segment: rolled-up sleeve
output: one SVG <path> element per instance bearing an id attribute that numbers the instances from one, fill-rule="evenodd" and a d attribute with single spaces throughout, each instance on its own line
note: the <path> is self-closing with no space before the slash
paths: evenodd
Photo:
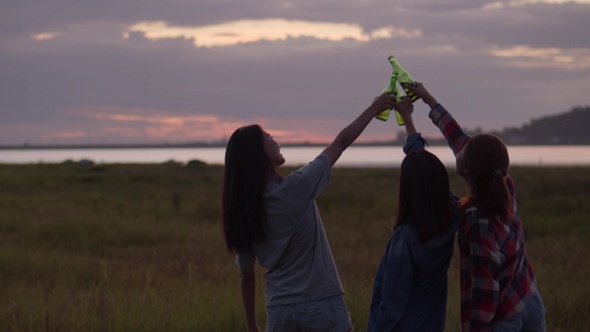
<path id="1" fill-rule="evenodd" d="M 411 152 L 415 152 L 417 151 L 424 150 L 426 144 L 427 145 L 428 145 L 426 141 L 421 135 L 420 133 L 416 133 L 407 137 L 405 145 L 403 147 L 403 151 L 407 154 Z"/>
<path id="2" fill-rule="evenodd" d="M 235 264 L 241 269 L 245 269 L 253 266 L 256 262 L 256 257 L 254 253 L 237 253 L 235 257 Z"/>

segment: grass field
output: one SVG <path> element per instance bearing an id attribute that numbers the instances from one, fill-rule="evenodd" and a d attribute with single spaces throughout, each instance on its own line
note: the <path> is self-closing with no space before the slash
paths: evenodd
<path id="1" fill-rule="evenodd" d="M 233 257 L 226 252 L 221 233 L 220 206 L 222 167 L 168 163 L 159 165 L 85 165 L 69 164 L 0 165 L 0 331 L 244 331 L 245 327 L 239 290 L 239 272 L 233 263 Z M 546 307 L 548 331 L 590 331 L 590 259 L 588 255 L 590 227 L 590 168 L 514 168 L 511 173 L 517 185 L 517 193 L 526 235 L 526 245 Z M 346 169 L 336 168 L 331 183 L 318 202 L 346 293 L 344 297 L 357 332 L 365 330 L 373 278 L 388 238 L 396 209 L 398 169 Z M 450 281 L 447 331 L 458 331 L 459 303 L 457 260 L 453 259 L 449 273 Z M 258 269 L 257 307 L 260 326 L 265 326 L 263 270 Z M 463 194 L 462 180 L 453 175 L 451 187 L 459 194 Z"/>

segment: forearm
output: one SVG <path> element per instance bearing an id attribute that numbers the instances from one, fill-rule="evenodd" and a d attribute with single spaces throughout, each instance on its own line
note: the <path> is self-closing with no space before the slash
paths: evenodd
<path id="1" fill-rule="evenodd" d="M 439 129 L 447 141 L 448 144 L 456 156 L 459 153 L 469 138 L 469 135 L 466 134 L 458 123 L 446 109 L 440 104 L 436 103 L 429 112 L 429 116 L 432 121 Z"/>
<path id="2" fill-rule="evenodd" d="M 255 300 L 255 272 L 254 267 L 241 270 L 240 281 L 241 279 L 241 287 L 242 299 L 247 321 L 249 331 L 259 331 L 256 319 Z"/>
<path id="3" fill-rule="evenodd" d="M 368 108 L 351 123 L 339 132 L 339 133 L 333 141 L 323 152 L 323 153 L 328 155 L 332 167 L 339 158 L 344 150 L 352 144 L 360 135 L 371 121 L 376 113 L 377 113 L 373 105 Z"/>
<path id="4" fill-rule="evenodd" d="M 414 124 L 412 116 L 405 113 L 402 113 L 402 117 L 405 123 L 406 136 L 409 137 L 412 135 L 417 133 L 417 131 Z"/>
<path id="5" fill-rule="evenodd" d="M 403 235 L 399 236 L 394 233 L 391 238 L 385 253 L 387 261 L 383 282 L 383 287 L 381 296 L 382 300 L 376 326 L 376 331 L 394 331 L 399 329 L 396 327 L 407 308 L 413 281 L 415 277 L 413 266 L 414 264 L 411 255 L 412 243 Z"/>
<path id="6" fill-rule="evenodd" d="M 494 319 L 499 304 L 501 299 L 500 294 L 500 284 L 496 277 L 501 269 L 502 264 L 505 260 L 501 253 L 495 249 L 497 245 L 494 238 L 488 231 L 487 225 L 480 219 L 468 221 L 478 223 L 465 229 L 467 237 L 463 239 L 468 245 L 469 250 L 464 252 L 464 263 L 470 268 L 461 270 L 462 278 L 471 281 L 469 285 L 464 286 L 470 295 L 470 304 L 469 308 L 470 312 L 471 328 L 480 331 L 488 331 L 491 323 Z"/>
<path id="7" fill-rule="evenodd" d="M 371 106 L 368 108 L 352 122 L 348 126 L 341 130 L 334 140 L 333 144 L 340 146 L 344 150 L 349 146 L 357 139 L 367 126 L 373 119 L 375 112 Z"/>
<path id="8" fill-rule="evenodd" d="M 490 282 L 489 285 L 493 285 L 492 290 L 474 286 L 471 291 L 472 296 L 471 305 L 471 322 L 470 324 L 471 328 L 477 331 L 489 331 L 492 322 L 496 314 L 496 312 L 499 302 L 499 291 L 496 282 Z M 480 280 L 485 280 L 490 281 L 491 277 L 485 277 L 476 279 Z"/>
<path id="9" fill-rule="evenodd" d="M 396 308 L 391 309 L 391 308 L 384 304 L 382 310 L 381 308 L 374 325 L 373 331 L 394 331 L 399 327 L 398 325 L 403 312 L 401 312 Z"/>
<path id="10" fill-rule="evenodd" d="M 438 104 L 439 104 L 437 100 L 432 96 L 429 93 L 427 96 L 423 96 L 422 99 L 425 104 L 426 104 L 432 109 Z"/>

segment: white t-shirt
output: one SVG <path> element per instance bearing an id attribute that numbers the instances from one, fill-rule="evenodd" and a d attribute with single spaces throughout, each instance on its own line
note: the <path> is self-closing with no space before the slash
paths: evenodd
<path id="1" fill-rule="evenodd" d="M 266 268 L 266 306 L 313 301 L 344 293 L 341 283 L 315 200 L 330 182 L 331 168 L 327 155 L 320 155 L 315 160 L 284 178 L 269 184 L 264 194 L 267 219 L 268 240 L 254 246 L 254 253 L 239 253 L 236 257 L 236 263 L 241 269 L 253 266 L 258 258 L 260 265 Z"/>

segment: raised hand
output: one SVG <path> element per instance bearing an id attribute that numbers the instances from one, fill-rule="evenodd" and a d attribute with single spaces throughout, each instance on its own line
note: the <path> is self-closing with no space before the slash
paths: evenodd
<path id="1" fill-rule="evenodd" d="M 414 86 L 407 84 L 404 85 L 404 88 L 406 88 L 420 98 L 428 105 L 432 108 L 437 104 L 438 104 L 437 100 L 432 96 L 424 86 L 423 84 L 419 82 L 414 82 L 417 84 Z"/>

